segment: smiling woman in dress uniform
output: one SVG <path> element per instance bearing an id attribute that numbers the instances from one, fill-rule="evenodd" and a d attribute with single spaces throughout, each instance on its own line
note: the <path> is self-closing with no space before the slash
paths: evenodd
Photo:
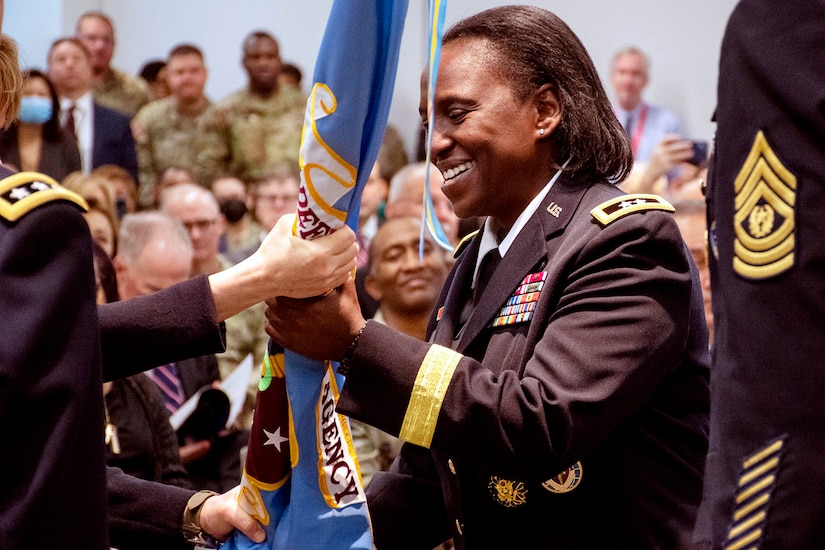
<path id="1" fill-rule="evenodd" d="M 676 549 L 688 547 L 701 491 L 701 476 L 707 445 L 708 399 L 707 337 L 699 279 L 666 202 L 653 195 L 625 195 L 612 184 L 626 176 L 632 163 L 628 139 L 617 121 L 588 54 L 573 32 L 556 16 L 540 8 L 511 6 L 491 9 L 461 21 L 445 34 L 434 105 L 433 162 L 446 178 L 443 189 L 460 217 L 487 216 L 483 229 L 462 245 L 431 319 L 427 343 L 362 318 L 351 282 L 320 301 L 270 300 L 267 313 L 269 334 L 286 348 L 311 357 L 339 360 L 347 377 L 337 410 L 408 441 L 389 473 L 375 475 L 367 492 L 377 548 L 430 548 L 452 537 L 457 548 Z M 479 265 L 489 250 L 495 258 L 492 271 Z M 427 118 L 426 85 L 423 81 L 421 113 Z"/>

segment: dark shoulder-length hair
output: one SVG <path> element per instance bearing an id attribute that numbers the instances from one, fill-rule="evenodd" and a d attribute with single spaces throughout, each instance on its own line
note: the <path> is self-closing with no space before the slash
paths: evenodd
<path id="1" fill-rule="evenodd" d="M 53 84 L 46 74 L 39 70 L 35 69 L 30 69 L 23 72 L 24 81 L 34 78 L 39 78 L 45 81 L 48 87 L 52 103 L 52 111 L 50 119 L 45 122 L 43 126 L 43 138 L 48 141 L 56 142 L 61 140 L 63 136 L 59 118 L 60 110 L 60 104 L 58 95 Z"/>
<path id="2" fill-rule="evenodd" d="M 561 104 L 562 120 L 551 137 L 558 164 L 570 159 L 566 169 L 582 177 L 616 183 L 624 180 L 632 167 L 633 160 L 629 139 L 618 121 L 593 63 L 581 41 L 561 19 L 549 11 L 534 6 L 504 6 L 483 11 L 456 23 L 443 36 L 443 45 L 465 39 L 483 39 L 499 59 L 500 76 L 510 81 L 517 96 L 525 99 L 543 84 L 553 85 Z"/>

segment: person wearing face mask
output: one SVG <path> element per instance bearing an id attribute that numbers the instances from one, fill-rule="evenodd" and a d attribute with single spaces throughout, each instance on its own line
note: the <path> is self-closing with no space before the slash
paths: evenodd
<path id="1" fill-rule="evenodd" d="M 59 181 L 73 171 L 81 170 L 80 156 L 75 139 L 62 131 L 59 121 L 59 103 L 55 89 L 45 74 L 37 70 L 30 70 L 24 73 L 25 82 L 23 86 L 21 104 L 17 121 L 7 130 L 0 132 L 0 158 L 4 164 L 20 171 L 34 171 L 46 174 Z"/>
<path id="2" fill-rule="evenodd" d="M 218 250 L 221 255 L 232 264 L 236 264 L 251 255 L 261 243 L 262 229 L 249 213 L 252 199 L 243 181 L 232 175 L 223 175 L 214 179 L 211 185 L 212 192 L 217 200 L 226 222 L 218 244 Z"/>

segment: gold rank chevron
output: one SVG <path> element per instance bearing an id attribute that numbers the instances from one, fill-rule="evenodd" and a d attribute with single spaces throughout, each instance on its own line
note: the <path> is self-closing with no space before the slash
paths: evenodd
<path id="1" fill-rule="evenodd" d="M 726 544 L 723 550 L 758 550 L 761 540 L 771 495 L 776 484 L 776 476 L 785 440 L 780 438 L 749 456 L 743 461 L 735 501 L 733 521 L 729 529 Z"/>
<path id="2" fill-rule="evenodd" d="M 735 199 L 733 268 L 739 275 L 751 279 L 763 279 L 775 276 L 791 268 L 795 258 L 795 211 L 797 180 L 795 176 L 784 166 L 769 144 L 763 132 L 758 131 L 752 147 L 734 182 Z"/>

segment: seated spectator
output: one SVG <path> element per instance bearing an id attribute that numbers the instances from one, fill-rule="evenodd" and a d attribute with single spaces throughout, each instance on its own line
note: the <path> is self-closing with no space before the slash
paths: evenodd
<path id="1" fill-rule="evenodd" d="M 117 250 L 117 241 L 118 223 L 112 213 L 99 205 L 91 206 L 83 215 L 89 227 L 93 241 L 103 250 L 110 259 L 113 258 Z"/>
<path id="2" fill-rule="evenodd" d="M 37 171 L 60 181 L 70 173 L 81 169 L 80 155 L 75 139 L 65 134 L 60 125 L 60 103 L 55 88 L 45 74 L 36 70 L 31 70 L 24 73 L 21 105 L 17 121 L 8 130 L 0 130 L 0 157 L 3 163 L 20 171 Z"/>
<path id="3" fill-rule="evenodd" d="M 189 278 L 192 266 L 192 247 L 185 229 L 175 220 L 159 212 L 143 212 L 125 217 L 118 237 L 119 249 L 114 262 L 121 299 L 128 300 L 172 286 Z M 178 433 L 181 458 L 196 486 L 222 492 L 234 487 L 240 478 L 240 450 L 248 436 L 245 432 L 229 431 L 209 439 L 191 440 Z M 211 386 L 220 379 L 216 357 L 210 354 L 159 366 L 149 373 L 163 391 L 167 408 L 172 413 L 202 388 Z"/>
<path id="4" fill-rule="evenodd" d="M 713 316 L 711 295 L 710 274 L 708 257 L 706 204 L 703 198 L 686 198 L 672 202 L 675 209 L 674 218 L 699 272 L 704 305 L 705 318 L 709 332 L 709 346 L 713 345 Z"/>
<path id="5" fill-rule="evenodd" d="M 236 264 L 252 254 L 258 247 L 262 240 L 262 230 L 252 217 L 250 209 L 254 199 L 247 191 L 246 186 L 243 181 L 235 177 L 226 175 L 215 179 L 210 186 L 226 222 L 225 227 L 218 244 L 218 251 L 230 264 Z"/>
<path id="6" fill-rule="evenodd" d="M 150 102 L 169 96 L 170 92 L 166 76 L 166 62 L 162 60 L 153 60 L 144 64 L 139 71 L 138 76 L 148 85 L 150 97 Z"/>
<path id="7" fill-rule="evenodd" d="M 175 432 L 169 422 L 169 413 L 164 405 L 164 399 L 156 385 L 144 373 L 103 383 L 106 457 L 106 465 L 119 468 L 126 473 L 142 479 L 193 489 L 193 485 L 181 461 Z M 100 246 L 94 246 L 94 265 L 99 304 L 113 302 L 119 300 L 115 271 L 111 259 Z"/>
<path id="8" fill-rule="evenodd" d="M 117 219 L 114 192 L 110 183 L 104 178 L 97 176 L 86 175 L 80 172 L 74 172 L 70 174 L 61 182 L 63 186 L 83 197 L 89 207 L 97 206 L 111 213 Z"/>
<path id="9" fill-rule="evenodd" d="M 118 219 L 122 219 L 127 213 L 133 213 L 138 210 L 137 193 L 137 185 L 135 181 L 127 171 L 120 167 L 112 164 L 100 166 L 92 171 L 91 175 L 105 179 L 110 185 L 113 191 L 115 203 L 115 209 Z"/>
<path id="10" fill-rule="evenodd" d="M 218 252 L 218 242 L 223 231 L 224 217 L 213 194 L 195 183 L 177 185 L 166 190 L 161 197 L 160 210 L 182 223 L 187 230 L 193 249 L 191 275 L 205 274 L 210 275 L 231 267 L 230 263 Z M 226 320 L 226 351 L 217 356 L 222 378 L 228 377 L 250 352 L 255 365 L 261 365 L 268 341 L 264 328 L 264 305 L 262 301 Z M 245 407 L 238 425 L 245 429 L 250 426 L 259 377 L 258 369 L 254 369 L 250 377 Z"/>
<path id="11" fill-rule="evenodd" d="M 255 218 L 265 232 L 269 232 L 282 215 L 296 212 L 300 180 L 297 168 L 278 171 L 258 181 L 253 185 L 254 211 Z"/>
<path id="12" fill-rule="evenodd" d="M 430 174 L 430 190 L 435 214 L 450 242 L 455 245 L 459 240 L 459 217 L 455 214 L 452 204 L 440 189 L 444 179 L 440 171 L 432 165 L 428 167 L 425 162 L 415 162 L 404 167 L 396 173 L 391 182 L 385 212 L 386 220 L 399 216 L 409 216 L 421 218 L 423 200 L 427 170 Z"/>

